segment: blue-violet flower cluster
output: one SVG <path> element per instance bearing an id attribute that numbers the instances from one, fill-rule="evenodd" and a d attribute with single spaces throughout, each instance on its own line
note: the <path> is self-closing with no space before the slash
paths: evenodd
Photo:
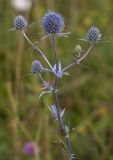
<path id="1" fill-rule="evenodd" d="M 101 34 L 99 29 L 98 28 L 93 26 L 93 27 L 90 28 L 87 34 L 87 40 L 90 42 L 88 43 L 99 42 L 101 39 L 102 34 Z"/>
<path id="2" fill-rule="evenodd" d="M 24 17 L 20 15 L 19 15 L 15 17 L 14 22 L 14 29 L 21 30 L 22 30 L 28 26 L 28 24 Z"/>
<path id="3" fill-rule="evenodd" d="M 50 34 L 53 33 L 53 34 L 57 34 L 61 33 L 64 27 L 64 22 L 63 18 L 59 13 L 53 12 L 50 12 L 46 13 L 43 19 L 42 24 L 45 31 L 46 32 Z"/>
<path id="4" fill-rule="evenodd" d="M 32 63 L 32 73 L 35 74 L 43 72 L 43 67 L 41 63 L 37 60 L 34 60 Z"/>

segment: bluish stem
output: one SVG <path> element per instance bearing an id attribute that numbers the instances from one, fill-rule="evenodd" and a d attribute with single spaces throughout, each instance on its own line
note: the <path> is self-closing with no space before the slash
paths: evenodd
<path id="1" fill-rule="evenodd" d="M 64 129 L 64 125 L 60 116 L 60 113 L 58 105 L 58 78 L 55 74 L 55 78 L 54 89 L 54 95 L 56 108 L 57 112 L 58 118 L 59 123 L 62 129 Z M 55 57 L 56 65 L 56 73 L 58 71 L 59 67 L 59 62 L 56 51 L 55 39 L 55 35 L 53 35 L 52 38 L 53 52 Z"/>
<path id="2" fill-rule="evenodd" d="M 56 63 L 56 72 L 58 72 L 59 68 L 59 61 L 57 56 L 56 49 L 55 39 L 55 35 L 53 33 L 52 40 L 53 48 L 53 52 L 55 57 Z"/>
<path id="3" fill-rule="evenodd" d="M 55 104 L 56 106 L 58 118 L 59 123 L 61 127 L 65 134 L 67 149 L 67 151 L 70 158 L 72 154 L 71 151 L 71 145 L 70 140 L 69 133 L 66 132 L 65 126 L 63 122 L 61 117 L 60 116 L 59 108 L 58 103 L 58 91 L 57 93 L 58 89 L 58 78 L 59 77 L 55 76 L 54 91 Z M 55 36 L 56 35 L 53 35 L 52 40 L 53 50 L 56 62 L 56 73 L 58 71 L 59 67 L 59 62 L 56 51 Z M 69 159 L 71 160 L 71 158 Z"/>

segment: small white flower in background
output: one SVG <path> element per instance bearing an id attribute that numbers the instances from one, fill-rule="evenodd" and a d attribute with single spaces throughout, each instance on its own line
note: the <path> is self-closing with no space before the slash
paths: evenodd
<path id="1" fill-rule="evenodd" d="M 30 10 L 30 9 L 32 5 L 32 0 L 11 0 L 11 4 L 13 8 L 19 11 L 21 11 L 25 12 L 29 10 Z"/>

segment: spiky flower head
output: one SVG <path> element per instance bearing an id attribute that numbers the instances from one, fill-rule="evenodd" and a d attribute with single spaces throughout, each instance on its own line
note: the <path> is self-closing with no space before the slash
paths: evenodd
<path id="1" fill-rule="evenodd" d="M 34 60 L 32 64 L 32 73 L 35 74 L 43 72 L 43 68 L 44 69 L 42 65 L 38 60 Z"/>
<path id="2" fill-rule="evenodd" d="M 28 25 L 28 24 L 24 17 L 20 15 L 19 15 L 15 17 L 14 22 L 14 28 L 18 30 L 22 30 L 26 28 Z"/>
<path id="3" fill-rule="evenodd" d="M 39 148 L 38 147 L 34 142 L 30 141 L 29 141 L 25 143 L 23 148 L 23 152 L 27 155 L 29 156 L 33 156 L 37 153 L 39 152 Z"/>
<path id="4" fill-rule="evenodd" d="M 102 33 L 101 35 L 100 31 L 99 28 L 98 28 L 94 26 L 90 28 L 87 34 L 87 39 L 89 42 L 90 43 L 97 42 L 101 40 Z"/>
<path id="5" fill-rule="evenodd" d="M 47 13 L 46 13 L 43 19 L 42 24 L 45 31 L 46 32 L 50 34 L 50 33 L 57 34 L 61 33 L 64 27 L 64 22 L 63 18 L 59 13 L 53 12 L 49 12 Z"/>

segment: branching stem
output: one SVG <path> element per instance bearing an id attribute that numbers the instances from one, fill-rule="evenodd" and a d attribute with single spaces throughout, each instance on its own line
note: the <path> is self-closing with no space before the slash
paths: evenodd
<path id="1" fill-rule="evenodd" d="M 64 68 L 63 71 L 64 71 L 75 65 L 80 64 L 81 61 L 85 59 L 91 50 L 93 46 L 93 44 L 91 44 L 88 49 L 82 57 L 77 60 L 77 61 L 72 63 Z"/>
<path id="2" fill-rule="evenodd" d="M 49 66 L 54 73 L 54 70 L 52 66 L 45 55 L 44 54 L 37 46 L 33 44 L 27 36 L 25 32 L 22 30 L 22 32 L 24 36 L 28 42 L 37 52 L 41 54 Z"/>

